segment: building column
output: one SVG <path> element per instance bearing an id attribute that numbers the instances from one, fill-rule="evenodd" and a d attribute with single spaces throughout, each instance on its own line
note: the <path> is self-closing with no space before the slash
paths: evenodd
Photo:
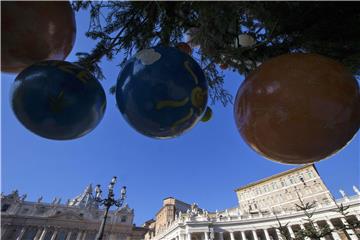
<path id="1" fill-rule="evenodd" d="M 34 240 L 39 240 L 40 237 L 43 231 L 43 228 L 39 228 L 34 238 Z"/>
<path id="2" fill-rule="evenodd" d="M 243 231 L 241 231 L 241 234 L 242 240 L 247 240 L 246 237 L 245 232 Z"/>
<path id="3" fill-rule="evenodd" d="M 81 240 L 82 233 L 83 232 L 79 230 L 77 236 L 76 240 Z"/>
<path id="4" fill-rule="evenodd" d="M 230 235 L 230 240 L 235 240 L 234 234 L 231 230 Z"/>
<path id="5" fill-rule="evenodd" d="M 326 222 L 329 227 L 332 231 L 331 234 L 335 240 L 341 240 L 341 239 L 338 233 L 337 233 L 335 228 L 332 223 L 328 218 L 326 221 Z"/>
<path id="6" fill-rule="evenodd" d="M 258 239 L 257 235 L 256 230 L 252 230 L 252 232 L 254 240 L 258 240 Z"/>
<path id="7" fill-rule="evenodd" d="M 85 240 L 87 233 L 86 231 L 83 231 L 81 239 L 84 240 Z"/>
<path id="8" fill-rule="evenodd" d="M 72 234 L 71 230 L 70 232 L 68 232 L 66 239 L 66 240 L 70 240 L 70 238 Z"/>
<path id="9" fill-rule="evenodd" d="M 304 225 L 303 224 L 299 224 L 301 229 L 304 230 L 306 230 Z M 309 237 L 305 237 L 305 240 L 310 240 L 310 238 Z M 335 238 L 335 240 L 336 240 L 336 239 Z"/>
<path id="10" fill-rule="evenodd" d="M 0 239 L 4 239 L 4 237 L 7 231 L 8 231 L 8 227 L 9 226 L 5 225 L 1 228 L 1 235 Z"/>
<path id="11" fill-rule="evenodd" d="M 187 233 L 186 236 L 186 240 L 191 240 L 191 233 Z"/>
<path id="12" fill-rule="evenodd" d="M 279 229 L 275 228 L 275 230 L 279 240 L 283 240 L 282 234 L 281 233 Z"/>
<path id="13" fill-rule="evenodd" d="M 223 232 L 219 232 L 219 240 L 224 240 L 223 236 Z"/>
<path id="14" fill-rule="evenodd" d="M 271 240 L 267 229 L 263 229 L 265 236 L 266 240 Z"/>
<path id="15" fill-rule="evenodd" d="M 295 238 L 295 235 L 290 225 L 288 225 L 287 228 L 290 234 L 291 238 Z"/>
<path id="16" fill-rule="evenodd" d="M 57 235 L 58 231 L 59 230 L 55 229 L 53 234 L 50 240 L 55 240 Z"/>
<path id="17" fill-rule="evenodd" d="M 316 230 L 319 231 L 320 229 L 317 223 L 314 221 L 313 223 Z M 320 240 L 325 240 L 325 238 L 323 237 L 321 237 Z"/>
<path id="18" fill-rule="evenodd" d="M 346 230 L 345 230 L 348 234 L 351 239 L 352 240 L 356 240 L 358 239 L 356 235 L 352 229 L 348 229 Z M 342 217 L 340 218 L 342 222 L 344 225 L 344 226 L 348 226 L 349 225 L 346 219 Z"/>
<path id="19" fill-rule="evenodd" d="M 204 238 L 205 240 L 209 240 L 208 232 L 204 232 Z"/>
<path id="20" fill-rule="evenodd" d="M 46 227 L 45 227 L 42 232 L 39 238 L 39 240 L 44 240 L 45 237 L 48 230 Z"/>
<path id="21" fill-rule="evenodd" d="M 23 227 L 21 230 L 19 236 L 15 239 L 17 240 L 21 240 L 26 230 L 26 227 Z"/>

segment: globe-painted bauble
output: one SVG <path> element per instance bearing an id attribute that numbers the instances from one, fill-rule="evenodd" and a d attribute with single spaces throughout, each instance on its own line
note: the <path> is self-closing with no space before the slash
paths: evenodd
<path id="1" fill-rule="evenodd" d="M 1 71 L 6 72 L 18 73 L 28 66 L 39 61 L 48 60 L 61 60 L 65 59 L 72 49 L 75 40 L 76 28 L 74 13 L 69 2 L 53 1 L 9 1 L 1 3 L 1 26 L 2 30 L 1 39 L 2 43 L 1 48 Z"/>
<path id="2" fill-rule="evenodd" d="M 171 47 L 155 46 L 157 47 L 142 50 L 128 61 L 119 75 L 116 88 L 116 96 L 117 104 L 122 114 L 129 124 L 139 132 L 147 136 L 155 138 L 170 138 L 180 135 L 194 126 L 200 119 L 207 105 L 208 89 L 207 82 L 201 68 L 188 54 L 184 53 L 176 48 Z"/>
<path id="3" fill-rule="evenodd" d="M 315 54 L 286 54 L 271 59 L 262 64 L 258 69 L 250 73 L 239 89 L 237 95 L 234 107 L 234 113 L 237 126 L 243 138 L 253 149 L 267 158 L 283 163 L 296 164 L 311 163 L 325 158 L 335 153 L 347 144 L 359 129 L 360 121 L 360 96 L 358 83 L 343 65 L 329 58 Z"/>
<path id="4" fill-rule="evenodd" d="M 212 109 L 209 107 L 207 107 L 203 116 L 201 119 L 202 122 L 207 122 L 211 119 L 213 114 L 212 113 Z"/>
<path id="5" fill-rule="evenodd" d="M 11 98 L 13 110 L 18 120 L 29 130 L 38 135 L 48 139 L 65 140 L 78 138 L 88 133 L 96 127 L 103 117 L 106 106 L 106 98 L 104 90 L 98 80 L 86 70 L 74 64 L 63 61 L 50 60 L 37 63 L 30 66 L 23 70 L 17 77 L 13 85 L 13 89 Z"/>

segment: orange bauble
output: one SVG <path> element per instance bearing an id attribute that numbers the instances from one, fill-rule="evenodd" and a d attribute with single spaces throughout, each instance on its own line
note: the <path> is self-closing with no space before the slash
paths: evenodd
<path id="1" fill-rule="evenodd" d="M 228 64 L 224 63 L 222 64 L 220 64 L 220 68 L 223 70 L 226 70 L 228 68 Z"/>
<path id="2" fill-rule="evenodd" d="M 69 2 L 51 1 L 44 2 L 40 1 L 16 1 L 12 2 L 1 2 L 1 24 L 2 30 L 1 39 L 2 43 L 1 50 L 1 71 L 15 73 L 19 72 L 26 67 L 36 62 L 44 60 L 61 60 L 65 59 L 72 49 L 75 40 L 76 28 L 74 13 Z"/>
<path id="3" fill-rule="evenodd" d="M 234 113 L 237 126 L 244 140 L 256 151 L 267 158 L 283 163 L 296 164 L 311 163 L 325 158 L 335 153 L 347 144 L 359 129 L 360 121 L 360 96 L 358 83 L 343 65 L 329 58 L 315 54 L 286 54 L 268 60 L 248 76 L 239 89 L 234 107 Z"/>
<path id="4" fill-rule="evenodd" d="M 192 54 L 192 49 L 187 43 L 181 42 L 177 44 L 176 47 L 177 48 L 182 51 L 190 55 Z"/>

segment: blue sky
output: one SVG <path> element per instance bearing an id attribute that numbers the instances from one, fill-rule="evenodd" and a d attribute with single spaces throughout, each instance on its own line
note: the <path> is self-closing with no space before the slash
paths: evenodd
<path id="1" fill-rule="evenodd" d="M 44 195 L 44 201 L 50 202 L 54 197 L 61 197 L 63 202 L 77 195 L 90 183 L 99 183 L 106 187 L 113 175 L 118 176 L 117 197 L 123 184 L 128 187 L 128 204 L 135 209 L 135 222 L 139 225 L 153 217 L 162 204 L 162 199 L 171 195 L 188 203 L 196 202 L 202 207 L 211 211 L 235 206 L 237 202 L 234 189 L 243 185 L 294 167 L 277 163 L 264 159 L 249 148 L 238 133 L 233 119 L 232 106 L 223 107 L 220 103 L 212 107 L 214 114 L 213 119 L 206 123 L 199 123 L 191 131 L 180 137 L 168 140 L 156 140 L 140 135 L 126 123 L 115 105 L 115 96 L 108 94 L 108 89 L 114 84 L 121 69 L 117 66 L 120 62 L 121 56 L 112 62 L 102 61 L 102 65 L 106 78 L 102 83 L 107 93 L 107 109 L 103 120 L 94 131 L 82 138 L 70 141 L 53 141 L 36 136 L 24 128 L 16 119 L 11 109 L 9 100 L 10 87 L 17 75 L 1 74 L 1 190 L 6 193 L 18 188 L 21 194 L 28 193 L 28 200 L 35 201 L 40 195 Z M 344 149 L 334 156 L 315 164 L 321 176 L 332 193 L 338 198 L 340 188 L 353 195 L 352 185 L 359 185 L 360 140 L 358 134 Z M 95 43 L 85 37 L 84 33 L 88 28 L 88 15 L 82 12 L 77 14 L 77 36 L 75 45 L 67 60 L 74 61 L 76 52 L 89 51 Z M 243 79 L 239 74 L 227 71 L 225 88 L 235 95 L 237 90 Z"/>

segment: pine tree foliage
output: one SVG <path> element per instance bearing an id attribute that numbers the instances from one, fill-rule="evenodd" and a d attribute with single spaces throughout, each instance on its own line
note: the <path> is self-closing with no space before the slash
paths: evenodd
<path id="1" fill-rule="evenodd" d="M 355 76 L 360 74 L 360 4 L 356 2 L 245 2 L 221 1 L 217 2 L 191 1 L 176 2 L 154 1 L 134 1 L 130 2 L 114 1 L 74 1 L 73 6 L 76 11 L 82 9 L 90 12 L 89 30 L 86 35 L 97 42 L 97 46 L 88 53 L 78 53 L 80 64 L 86 67 L 100 78 L 104 76 L 98 64 L 104 55 L 109 60 L 121 52 L 125 56 L 122 64 L 138 50 L 160 44 L 167 46 L 173 46 L 184 39 L 184 34 L 190 35 L 190 43 L 194 46 L 198 46 L 199 62 L 204 70 L 210 87 L 210 96 L 213 102 L 221 102 L 225 105 L 231 101 L 231 95 L 223 88 L 224 82 L 224 76 L 217 64 L 226 64 L 233 70 L 243 75 L 247 75 L 265 60 L 285 53 L 298 52 L 307 52 L 318 53 L 335 59 L 345 64 Z M 252 37 L 257 43 L 250 46 L 241 46 L 237 40 L 239 34 L 245 34 Z"/>
<path id="2" fill-rule="evenodd" d="M 352 230 L 359 240 L 360 238 L 360 221 L 357 219 L 353 220 L 355 221 L 346 221 L 347 223 L 342 226 L 337 228 L 338 230 L 342 230 L 344 231 L 348 230 Z M 345 219 L 350 215 L 348 211 L 349 207 L 350 206 L 344 206 L 343 203 L 341 203 L 339 204 L 333 197 L 333 201 L 337 208 L 336 211 L 337 212 Z"/>
<path id="3" fill-rule="evenodd" d="M 321 226 L 317 225 L 313 219 L 313 214 L 314 216 L 315 210 L 316 202 L 304 202 L 300 196 L 298 192 L 296 192 L 298 197 L 299 203 L 295 204 L 296 211 L 301 211 L 306 217 L 302 220 L 306 221 L 305 228 L 299 230 L 294 233 L 295 235 L 293 238 L 287 230 L 288 223 L 282 226 L 282 224 L 275 214 L 278 224 L 277 228 L 282 236 L 283 240 L 295 240 L 314 239 L 319 240 L 324 237 L 330 235 L 334 229 L 330 229 L 328 225 Z"/>

